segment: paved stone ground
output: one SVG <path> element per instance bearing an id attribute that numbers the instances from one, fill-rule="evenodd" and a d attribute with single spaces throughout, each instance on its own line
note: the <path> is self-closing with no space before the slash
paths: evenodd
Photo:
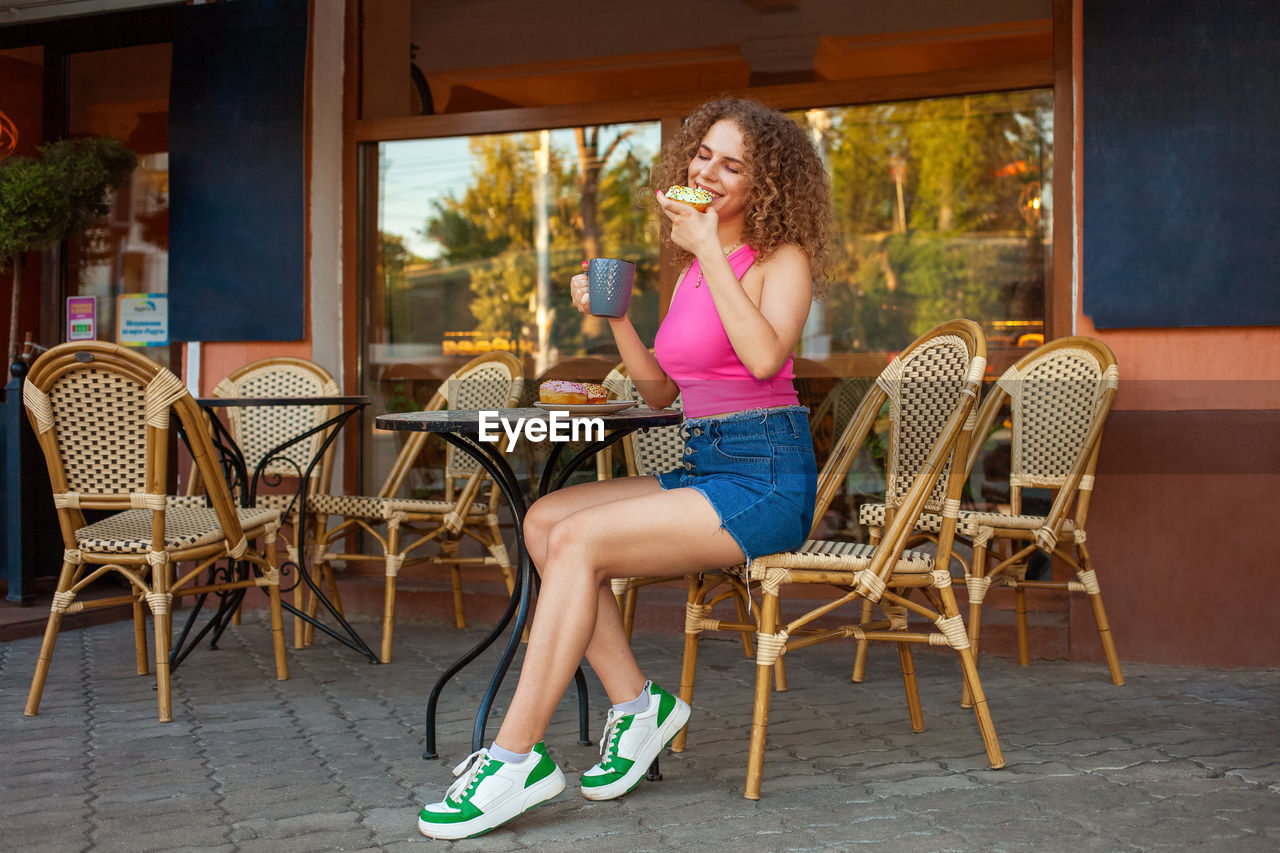
<path id="1" fill-rule="evenodd" d="M 851 644 L 831 644 L 789 655 L 790 691 L 774 696 L 763 796 L 757 803 L 742 798 L 753 669 L 736 641 L 705 640 L 688 752 L 663 757 L 664 782 L 643 784 L 619 802 L 589 803 L 576 794 L 575 776 L 596 761 L 595 748 L 576 745 L 576 706 L 569 692 L 546 739 L 572 784 L 562 796 L 490 835 L 454 844 L 455 851 L 592 850 L 604 851 L 963 850 L 1276 850 L 1280 842 L 1280 671 L 1223 671 L 1127 664 L 1128 685 L 1114 688 L 1101 664 L 1037 662 L 1025 670 L 1002 658 L 983 660 L 984 681 L 1008 764 L 1002 771 L 988 770 L 973 716 L 958 706 L 958 671 L 950 656 L 935 650 L 916 655 L 928 732 L 910 733 L 894 653 L 877 648 L 865 684 L 848 683 Z M 275 682 L 266 627 L 255 616 L 230 631 L 217 651 L 198 650 L 174 677 L 174 723 L 157 724 L 152 679 L 133 674 L 131 625 L 120 623 L 63 633 L 38 718 L 21 715 L 39 641 L 21 639 L 0 647 L 0 848 L 19 850 L 405 850 L 428 843 L 416 831 L 417 803 L 438 797 L 451 780 L 450 769 L 469 752 L 471 720 L 495 655 L 483 657 L 443 694 L 439 762 L 422 760 L 424 697 L 437 676 L 480 632 L 398 625 L 395 663 L 377 667 L 330 641 L 290 654 L 291 680 Z M 638 655 L 652 678 L 674 689 L 678 682 L 680 638 L 653 633 L 635 638 Z M 602 693 L 591 676 L 594 737 L 603 723 Z"/>

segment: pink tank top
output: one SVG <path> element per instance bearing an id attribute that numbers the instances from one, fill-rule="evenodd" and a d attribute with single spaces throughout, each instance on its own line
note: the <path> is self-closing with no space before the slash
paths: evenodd
<path id="1" fill-rule="evenodd" d="M 655 337 L 655 355 L 662 368 L 681 390 L 685 416 L 698 417 L 761 408 L 799 404 L 794 386 L 793 359 L 790 355 L 778 372 L 769 379 L 759 380 L 752 376 L 734 350 L 715 307 L 708 285 L 696 286 L 702 271 L 696 258 L 676 289 L 672 303 Z M 744 246 L 728 256 L 730 267 L 739 280 L 756 259 L 750 246 Z"/>

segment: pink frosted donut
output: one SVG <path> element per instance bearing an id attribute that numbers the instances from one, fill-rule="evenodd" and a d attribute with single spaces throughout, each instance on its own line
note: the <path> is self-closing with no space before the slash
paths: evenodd
<path id="1" fill-rule="evenodd" d="M 549 380 L 542 383 L 539 387 L 539 395 L 540 401 L 546 404 L 571 405 L 580 405 L 588 402 L 588 393 L 581 383 L 564 380 Z"/>

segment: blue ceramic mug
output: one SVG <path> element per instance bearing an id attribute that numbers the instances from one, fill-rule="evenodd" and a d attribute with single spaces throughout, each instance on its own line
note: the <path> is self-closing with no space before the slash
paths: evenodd
<path id="1" fill-rule="evenodd" d="M 588 267 L 588 277 L 591 314 L 604 317 L 619 318 L 625 316 L 629 305 L 635 276 L 635 264 L 629 261 L 615 258 L 591 258 Z"/>

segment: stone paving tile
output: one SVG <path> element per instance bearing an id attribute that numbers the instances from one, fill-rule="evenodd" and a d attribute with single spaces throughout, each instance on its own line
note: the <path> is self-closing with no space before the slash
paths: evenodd
<path id="1" fill-rule="evenodd" d="M 546 743 L 570 779 L 566 792 L 518 821 L 482 838 L 450 844 L 458 852 L 593 849 L 603 853 L 692 850 L 1094 851 L 1179 850 L 1197 844 L 1235 850 L 1275 850 L 1280 840 L 1280 670 L 1217 671 L 1126 663 L 1126 686 L 1113 686 L 1101 664 L 1036 661 L 1029 669 L 986 655 L 981 676 L 1008 766 L 991 771 L 971 710 L 961 708 L 954 656 L 933 650 L 915 655 L 927 731 L 911 733 L 895 654 L 872 654 L 864 683 L 849 681 L 853 643 L 787 656 L 789 691 L 772 695 L 761 801 L 743 799 L 755 667 L 733 637 L 700 642 L 698 680 L 687 752 L 662 757 L 663 782 L 645 783 L 619 802 L 589 804 L 577 794 L 577 775 L 596 761 L 596 747 L 578 745 L 576 692 L 571 688 L 553 716 Z M 469 749 L 474 714 L 498 655 L 492 649 L 449 683 L 440 698 L 436 760 L 423 760 L 423 703 L 432 682 L 482 631 L 398 625 L 396 663 L 376 667 L 324 638 L 308 650 L 288 650 L 291 680 L 276 682 L 270 644 L 259 615 L 250 615 L 245 625 L 228 631 L 215 652 L 200 647 L 173 676 L 174 723 L 157 723 L 153 676 L 135 675 L 129 623 L 64 632 L 56 651 L 39 717 L 21 716 L 39 641 L 0 643 L 0 824 L 0 849 L 278 851 L 423 849 L 415 823 L 418 803 L 439 797 Z M 672 690 L 679 684 L 681 637 L 638 633 L 633 646 L 648 675 Z M 589 669 L 590 738 L 597 738 L 608 701 Z M 514 673 L 499 691 L 487 732 L 491 738 L 514 689 Z"/>

